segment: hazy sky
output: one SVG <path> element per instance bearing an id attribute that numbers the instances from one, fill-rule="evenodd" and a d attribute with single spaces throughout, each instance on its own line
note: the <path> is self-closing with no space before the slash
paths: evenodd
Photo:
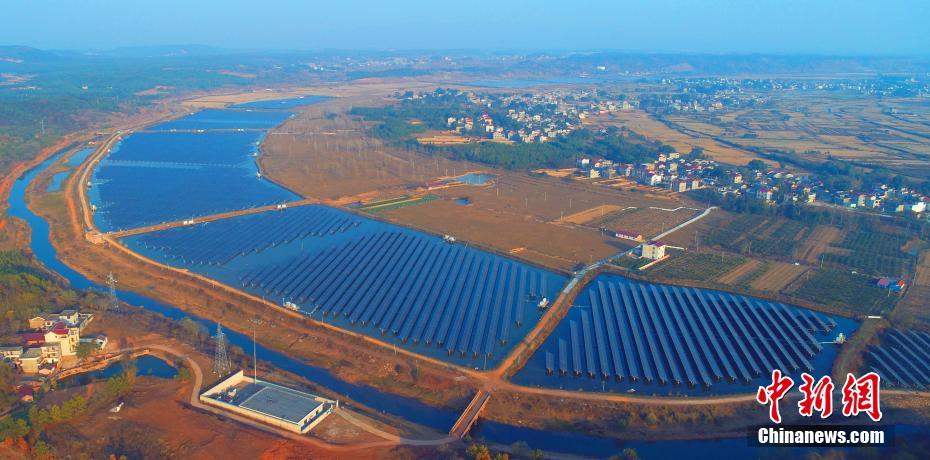
<path id="1" fill-rule="evenodd" d="M 45 0 L 7 0 L 0 3 L 0 43 L 59 49 L 103 49 L 124 46 L 175 44 L 203 44 L 227 48 L 274 49 L 470 49 L 516 50 L 608 49 L 630 51 L 825 53 L 930 55 L 930 1 L 926 0 L 744 0 L 588 0 L 493 0 L 430 1 L 420 0 L 331 0 L 327 1 L 161 0 L 157 1 Z"/>

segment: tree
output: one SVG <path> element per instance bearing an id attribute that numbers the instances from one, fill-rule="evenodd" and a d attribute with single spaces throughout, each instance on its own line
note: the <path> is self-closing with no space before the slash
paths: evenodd
<path id="1" fill-rule="evenodd" d="M 763 161 L 758 159 L 754 159 L 750 161 L 749 161 L 747 165 L 747 167 L 755 171 L 759 171 L 767 169 L 766 168 L 766 163 Z"/>
<path id="2" fill-rule="evenodd" d="M 35 443 L 33 450 L 33 457 L 38 460 L 45 460 L 54 458 L 54 456 L 51 448 L 48 444 L 41 440 L 40 440 Z"/>
<path id="3" fill-rule="evenodd" d="M 89 357 L 93 354 L 98 350 L 96 343 L 92 342 L 80 342 L 78 345 L 76 350 L 77 356 L 81 361 Z"/>
<path id="4" fill-rule="evenodd" d="M 470 459 L 477 460 L 491 460 L 490 453 L 486 445 L 480 444 L 473 444 L 466 449 L 466 454 Z"/>
<path id="5" fill-rule="evenodd" d="M 201 341 L 205 337 L 209 335 L 209 333 L 205 327 L 201 324 L 188 317 L 185 317 L 178 322 L 184 332 L 192 339 L 196 341 Z"/>

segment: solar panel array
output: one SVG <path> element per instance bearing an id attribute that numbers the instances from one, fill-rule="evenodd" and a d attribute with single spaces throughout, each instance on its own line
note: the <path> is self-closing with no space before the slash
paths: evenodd
<path id="1" fill-rule="evenodd" d="M 127 229 L 202 216 L 276 204 L 297 199 L 295 194 L 269 181 L 255 177 L 254 172 L 239 168 L 215 167 L 201 168 L 149 167 L 110 165 L 104 164 L 95 170 L 93 181 L 95 185 L 91 198 L 96 207 L 94 218 L 99 228 L 105 231 Z"/>
<path id="2" fill-rule="evenodd" d="M 90 200 L 96 207 L 94 218 L 98 227 L 105 231 L 123 230 L 172 221 L 281 203 L 298 199 L 297 195 L 257 175 L 258 169 L 253 157 L 264 133 L 250 132 L 138 132 L 127 136 L 95 169 L 91 181 Z M 178 124 L 190 123 L 208 128 L 226 128 L 244 125 L 250 127 L 270 128 L 284 120 L 290 113 L 229 111 L 229 115 L 215 110 L 208 110 L 171 122 Z"/>
<path id="3" fill-rule="evenodd" d="M 166 130 L 231 129 L 270 129 L 282 123 L 292 115 L 290 112 L 277 112 L 238 110 L 206 109 L 181 118 L 156 125 L 146 129 L 150 131 Z"/>
<path id="4" fill-rule="evenodd" d="M 571 374 L 622 380 L 709 386 L 722 379 L 748 382 L 777 368 L 787 372 L 813 371 L 811 361 L 823 348 L 812 334 L 829 332 L 837 324 L 830 318 L 821 314 L 776 303 L 726 293 L 621 280 L 595 280 L 581 295 L 567 317 L 568 327 L 558 327 L 543 349 L 554 356 L 546 360 L 547 374 Z"/>
<path id="5" fill-rule="evenodd" d="M 898 387 L 926 390 L 930 389 L 930 334 L 921 331 L 889 329 L 882 337 L 880 345 L 871 348 L 868 353 L 867 363 L 870 369 L 878 373 L 885 383 Z"/>
<path id="6" fill-rule="evenodd" d="M 127 137 L 106 157 L 106 161 L 127 161 L 212 165 L 239 165 L 246 161 L 258 150 L 257 145 L 262 139 L 263 133 L 254 131 L 244 132 L 143 132 L 135 133 Z"/>
<path id="7" fill-rule="evenodd" d="M 278 110 L 304 106 L 322 102 L 330 99 L 330 97 L 324 96 L 310 95 L 292 98 L 268 100 L 263 100 L 241 103 L 228 106 L 230 108 L 257 109 Z"/>
<path id="8" fill-rule="evenodd" d="M 268 248 L 310 237 L 322 237 L 348 231 L 360 225 L 360 219 L 324 206 L 308 205 L 272 212 L 267 212 L 245 216 L 236 220 L 228 219 L 176 228 L 160 232 L 144 234 L 132 241 L 134 245 L 159 252 L 166 260 L 175 260 L 188 265 L 225 265 L 235 257 L 260 252 Z"/>
<path id="9" fill-rule="evenodd" d="M 286 299 L 311 312 L 319 311 L 323 316 L 340 317 L 354 326 L 393 335 L 404 344 L 425 344 L 442 348 L 450 355 L 493 356 L 498 344 L 503 345 L 512 337 L 512 331 L 523 322 L 527 305 L 534 305 L 560 283 L 561 277 L 505 258 L 459 245 L 451 245 L 437 238 L 413 232 L 397 231 L 378 231 L 310 255 L 296 256 L 285 262 L 246 272 L 241 278 L 242 286 L 248 290 L 258 290 L 268 297 Z"/>

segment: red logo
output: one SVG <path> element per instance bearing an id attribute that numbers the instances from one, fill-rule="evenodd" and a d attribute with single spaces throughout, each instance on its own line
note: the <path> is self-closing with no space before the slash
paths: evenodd
<path id="1" fill-rule="evenodd" d="M 881 420 L 882 416 L 879 393 L 880 389 L 880 376 L 874 372 L 870 372 L 857 379 L 852 374 L 848 374 L 842 390 L 843 407 L 842 412 L 844 416 L 854 416 L 862 412 L 866 413 L 873 421 L 877 421 Z"/>
<path id="2" fill-rule="evenodd" d="M 857 379 L 853 374 L 848 374 L 842 389 L 842 414 L 847 417 L 865 413 L 874 421 L 880 421 L 882 417 L 880 406 L 880 376 L 874 372 L 870 372 Z M 803 382 L 798 388 L 802 395 L 798 405 L 800 415 L 811 418 L 815 411 L 820 412 L 820 418 L 825 419 L 833 414 L 833 393 L 835 386 L 830 376 L 825 376 L 817 380 L 810 374 L 802 373 Z M 769 416 L 773 423 L 781 424 L 779 402 L 795 384 L 789 376 L 784 376 L 780 370 L 772 370 L 772 383 L 767 386 L 759 386 L 756 396 L 756 402 L 769 406 Z"/>
<path id="3" fill-rule="evenodd" d="M 815 410 L 819 412 L 822 419 L 828 418 L 833 412 L 833 397 L 834 384 L 830 376 L 825 376 L 815 383 L 815 378 L 807 373 L 803 373 L 801 377 L 804 382 L 798 387 L 803 395 L 802 400 L 798 402 L 799 412 L 802 416 L 811 417 Z"/>
<path id="4" fill-rule="evenodd" d="M 782 376 L 781 370 L 775 369 L 772 373 L 772 384 L 765 387 L 760 386 L 757 392 L 756 401 L 761 404 L 770 404 L 770 412 L 769 416 L 773 423 L 780 424 L 781 420 L 778 403 L 793 386 L 794 382 L 789 376 Z"/>

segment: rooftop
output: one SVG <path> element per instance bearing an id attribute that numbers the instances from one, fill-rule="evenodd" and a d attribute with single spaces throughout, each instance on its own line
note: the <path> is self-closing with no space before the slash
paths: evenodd
<path id="1" fill-rule="evenodd" d="M 314 395 L 295 390 L 259 380 L 258 383 L 248 383 L 238 391 L 235 399 L 232 403 L 244 408 L 293 423 L 298 423 L 311 412 L 324 403 L 316 400 Z"/>

